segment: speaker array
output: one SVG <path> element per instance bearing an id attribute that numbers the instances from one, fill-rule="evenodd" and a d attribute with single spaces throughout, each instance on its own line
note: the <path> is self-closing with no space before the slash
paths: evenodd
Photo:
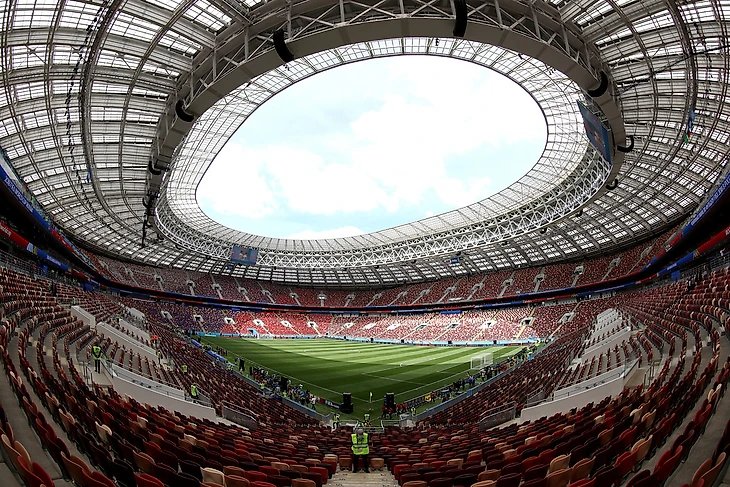
<path id="1" fill-rule="evenodd" d="M 295 58 L 294 56 L 288 48 L 285 42 L 283 30 L 277 30 L 273 35 L 273 40 L 275 49 L 277 53 L 284 63 L 287 63 L 294 60 Z"/>
<path id="2" fill-rule="evenodd" d="M 394 393 L 387 393 L 386 396 L 386 407 L 391 408 L 395 408 L 395 400 Z"/>
<path id="3" fill-rule="evenodd" d="M 467 6 L 465 0 L 454 0 L 454 8 L 456 18 L 453 31 L 454 38 L 455 37 L 463 38 L 466 32 L 467 22 Z"/>
<path id="4" fill-rule="evenodd" d="M 340 407 L 340 411 L 344 413 L 351 414 L 353 411 L 353 406 L 352 402 L 351 393 L 343 393 L 342 396 L 342 403 Z"/>

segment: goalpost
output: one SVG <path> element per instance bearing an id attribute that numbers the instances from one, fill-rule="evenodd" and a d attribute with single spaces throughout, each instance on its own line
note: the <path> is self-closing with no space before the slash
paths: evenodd
<path id="1" fill-rule="evenodd" d="M 482 354 L 476 355 L 471 357 L 470 362 L 470 370 L 476 369 L 480 369 L 486 366 L 493 364 L 493 352 L 487 352 Z"/>

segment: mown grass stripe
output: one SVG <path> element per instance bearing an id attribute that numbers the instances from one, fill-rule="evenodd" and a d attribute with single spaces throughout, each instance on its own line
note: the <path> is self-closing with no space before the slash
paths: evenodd
<path id="1" fill-rule="evenodd" d="M 204 341 L 213 345 L 222 347 L 245 358 L 249 364 L 253 362 L 287 376 L 295 383 L 302 383 L 317 395 L 339 402 L 342 392 L 351 392 L 355 401 L 361 403 L 367 402 L 371 391 L 377 402 L 387 392 L 395 392 L 397 401 L 404 401 L 442 387 L 465 375 L 472 356 L 492 352 L 496 361 L 518 352 L 521 347 L 444 347 L 397 345 L 339 341 L 326 339 L 302 340 L 263 340 L 213 337 L 206 337 Z"/>

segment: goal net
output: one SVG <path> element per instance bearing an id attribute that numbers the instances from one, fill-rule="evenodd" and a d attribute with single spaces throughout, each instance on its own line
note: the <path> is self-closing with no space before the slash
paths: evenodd
<path id="1" fill-rule="evenodd" d="M 482 354 L 476 355 L 471 357 L 470 362 L 470 369 L 479 369 L 486 366 L 493 364 L 493 353 L 488 352 Z"/>

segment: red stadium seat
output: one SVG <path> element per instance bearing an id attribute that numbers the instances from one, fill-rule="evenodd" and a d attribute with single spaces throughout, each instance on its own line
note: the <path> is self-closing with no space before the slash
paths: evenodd
<path id="1" fill-rule="evenodd" d="M 146 473 L 138 474 L 135 473 L 135 478 L 137 487 L 164 487 L 164 484 L 154 477 Z"/>
<path id="2" fill-rule="evenodd" d="M 268 478 L 266 474 L 262 472 L 258 471 L 246 471 L 244 475 L 246 479 L 248 479 L 252 484 L 257 481 L 261 481 L 265 482 Z"/>

